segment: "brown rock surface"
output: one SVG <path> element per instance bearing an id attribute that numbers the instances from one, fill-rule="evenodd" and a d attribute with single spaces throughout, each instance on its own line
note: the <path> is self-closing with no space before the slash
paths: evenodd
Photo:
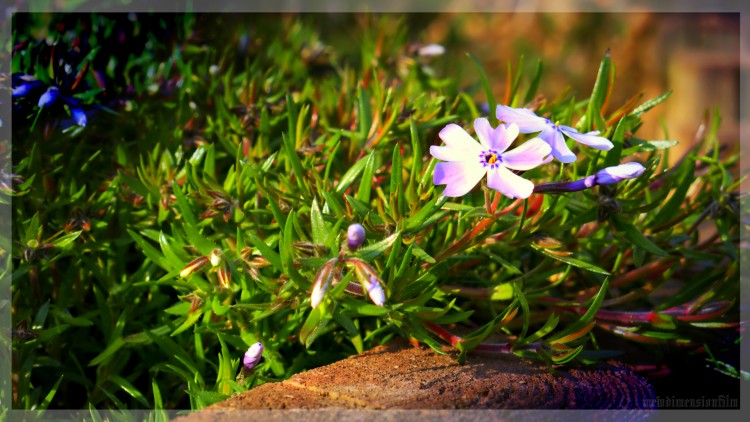
<path id="1" fill-rule="evenodd" d="M 298 374 L 283 382 L 265 384 L 209 407 L 213 412 L 240 409 L 523 409 L 632 409 L 648 408 L 649 399 L 654 399 L 654 390 L 648 382 L 624 366 L 611 362 L 589 367 L 559 367 L 552 373 L 543 364 L 523 360 L 513 356 L 487 356 L 469 355 L 464 365 L 457 363 L 455 351 L 447 349 L 448 355 L 440 355 L 426 347 L 415 347 L 403 341 L 398 341 L 314 370 Z"/>

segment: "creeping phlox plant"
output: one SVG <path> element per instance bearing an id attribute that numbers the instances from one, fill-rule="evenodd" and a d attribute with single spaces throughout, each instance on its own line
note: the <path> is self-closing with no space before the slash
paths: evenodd
<path id="1" fill-rule="evenodd" d="M 648 139 L 639 132 L 646 114 L 668 98 L 669 93 L 644 101 L 640 94 L 616 105 L 614 66 L 605 55 L 590 94 L 544 86 L 542 66 L 510 68 L 500 101 L 478 58 L 450 61 L 457 67 L 476 65 L 479 83 L 464 85 L 444 63 L 452 47 L 408 43 L 406 27 L 386 18 L 353 24 L 358 43 L 334 45 L 352 35 L 323 39 L 310 21 L 326 17 L 244 17 L 230 32 L 223 16 L 186 17 L 164 24 L 168 16 L 149 16 L 154 25 L 145 25 L 138 15 L 90 18 L 107 32 L 74 42 L 76 28 L 89 31 L 92 25 L 68 21 L 55 52 L 79 45 L 67 68 L 48 44 L 21 33 L 12 71 L 14 118 L 13 167 L 0 175 L 0 199 L 13 194 L 13 233 L 12 276 L 16 407 L 200 408 L 247 389 L 356 354 L 400 336 L 444 354 L 452 346 L 462 362 L 471 351 L 515 355 L 552 364 L 589 363 L 627 352 L 636 342 L 643 352 L 713 353 L 715 363 L 736 351 L 739 235 L 738 150 L 718 139 L 719 112 L 708 113 L 693 140 Z M 142 49 L 96 48 L 123 40 L 143 41 Z M 172 47 L 145 29 L 172 32 L 177 39 Z M 74 119 L 73 130 L 53 130 L 61 119 Z M 734 375 L 731 359 L 721 370 Z M 102 106 L 116 111 L 92 116 Z M 49 74 L 50 63 L 62 66 Z"/>

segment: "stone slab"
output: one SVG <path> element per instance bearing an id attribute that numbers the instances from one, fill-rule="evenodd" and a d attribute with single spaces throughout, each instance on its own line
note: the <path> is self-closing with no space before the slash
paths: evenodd
<path id="1" fill-rule="evenodd" d="M 446 348 L 447 355 L 441 355 L 424 346 L 414 346 L 404 341 L 396 341 L 341 361 L 296 375 L 283 382 L 265 384 L 209 407 L 208 411 L 219 412 L 243 409 L 359 409 L 363 410 L 408 409 L 633 409 L 649 408 L 655 395 L 652 386 L 644 379 L 625 366 L 611 361 L 593 366 L 559 367 L 551 372 L 543 363 L 524 360 L 511 355 L 489 356 L 469 355 L 464 365 L 457 363 L 455 350 Z M 200 411 L 187 418 L 200 416 Z"/>

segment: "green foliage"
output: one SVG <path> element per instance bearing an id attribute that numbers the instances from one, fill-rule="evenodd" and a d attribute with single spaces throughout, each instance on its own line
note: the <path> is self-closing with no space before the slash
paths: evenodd
<path id="1" fill-rule="evenodd" d="M 713 112 L 707 133 L 676 162 L 662 155 L 682 142 L 636 139 L 642 115 L 669 95 L 609 113 L 608 97 L 615 88 L 614 65 L 604 56 L 590 99 L 535 100 L 536 112 L 566 125 L 599 130 L 616 144 L 608 153 L 578 147 L 578 161 L 567 166 L 554 162 L 524 175 L 535 182 L 576 180 L 609 165 L 638 159 L 648 170 L 637 179 L 581 192 L 533 197 L 519 202 L 482 190 L 449 201 L 431 181 L 435 162 L 427 152 L 447 122 L 469 127 L 481 101 L 494 104 L 493 83 L 473 54 L 464 65 L 479 76 L 483 91 L 465 87 L 408 48 L 404 22 L 372 17 L 356 28 L 357 50 L 329 45 L 315 31 L 315 20 L 288 17 L 254 22 L 256 41 L 238 49 L 238 40 L 215 34 L 214 49 L 181 39 L 158 65 L 155 57 L 129 59 L 127 77 L 135 93 L 125 107 L 74 133 L 27 125 L 14 127 L 14 172 L 28 181 L 13 192 L 13 320 L 31 333 L 12 340 L 19 408 L 200 408 L 247 389 L 355 354 L 399 336 L 414 338 L 441 353 L 445 341 L 465 354 L 476 348 L 503 350 L 557 364 L 581 360 L 611 334 L 646 343 L 691 342 L 698 323 L 734 326 L 739 285 L 738 255 L 738 151 L 721 152 L 717 140 L 718 114 Z M 362 291 L 356 271 L 347 266 L 316 309 L 310 309 L 310 294 L 317 272 L 330 260 L 365 263 L 382 278 L 387 303 L 376 307 Z M 550 93 L 537 93 L 543 65 L 539 60 L 535 74 L 508 74 L 506 99 L 519 104 Z M 243 352 L 258 340 L 264 344 L 263 361 L 249 373 L 237 377 Z M 350 223 L 361 223 L 367 230 L 365 246 L 353 252 L 344 245 Z M 176 79 L 179 89 L 166 94 L 152 88 Z M 678 282 L 680 293 L 670 296 L 660 287 Z M 205 259 L 216 248 L 222 252 L 217 266 Z M 189 28 L 194 17 L 174 18 Z"/>

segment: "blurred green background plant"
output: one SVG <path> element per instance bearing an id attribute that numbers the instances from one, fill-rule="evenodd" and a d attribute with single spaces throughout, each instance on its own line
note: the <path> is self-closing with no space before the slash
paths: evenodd
<path id="1" fill-rule="evenodd" d="M 522 36 L 505 56 L 495 56 L 466 29 L 485 19 L 477 16 L 273 15 L 177 15 L 15 14 L 12 68 L 14 90 L 35 78 L 37 94 L 13 98 L 13 169 L 3 177 L 2 201 L 12 197 L 12 255 L 3 270 L 12 272 L 12 333 L 13 369 L 13 408 L 200 408 L 257 385 L 333 362 L 402 335 L 440 351 L 446 341 L 465 353 L 477 347 L 566 365 L 592 362 L 634 349 L 658 357 L 666 347 L 694 354 L 709 348 L 722 372 L 738 378 L 739 212 L 738 141 L 721 137 L 719 111 L 703 102 L 698 134 L 673 139 L 666 119 L 658 134 L 641 128 L 647 116 L 673 99 L 665 91 L 643 96 L 638 67 L 620 66 L 598 44 L 588 56 L 534 50 Z M 648 170 L 640 179 L 563 195 L 536 195 L 522 202 L 480 191 L 448 201 L 433 184 L 429 146 L 441 144 L 437 134 L 448 122 L 470 128 L 475 117 L 493 115 L 492 103 L 526 106 L 582 130 L 597 128 L 616 145 L 609 153 L 577 148 L 578 162 L 563 166 L 553 162 L 523 175 L 535 181 L 575 180 L 624 161 L 640 161 Z M 321 307 L 310 309 L 311 282 L 323 264 L 338 254 L 350 223 L 360 223 L 368 230 L 365 247 L 348 255 L 369 263 L 384 280 L 387 299 L 383 307 L 347 290 L 351 275 L 330 289 Z M 584 16 L 565 33 L 573 37 L 611 29 L 606 16 Z M 243 379 L 236 379 L 244 350 L 259 340 L 265 347 L 261 363 Z M 188 264 L 218 248 L 223 252 L 220 264 L 180 277 Z M 39 107 L 38 99 L 52 85 L 64 96 L 50 107 Z M 422 48 L 440 42 L 446 54 L 432 56 Z M 73 118 L 77 106 L 87 111 L 86 125 Z M 540 17 L 542 29 L 567 21 Z"/>

